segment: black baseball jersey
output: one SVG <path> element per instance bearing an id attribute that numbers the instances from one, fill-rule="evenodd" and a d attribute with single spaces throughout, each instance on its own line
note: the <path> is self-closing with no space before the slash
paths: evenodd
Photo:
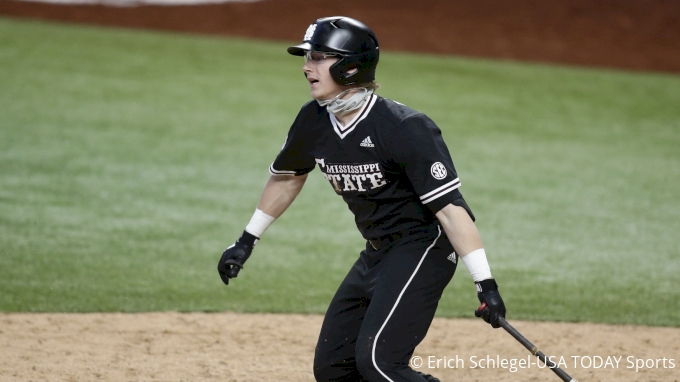
<path id="1" fill-rule="evenodd" d="M 460 183 L 448 150 L 440 130 L 432 120 L 425 115 L 394 101 L 372 94 L 354 119 L 345 126 L 340 125 L 335 116 L 313 100 L 303 106 L 290 129 L 284 146 L 270 167 L 271 174 L 303 175 L 313 170 L 317 165 L 337 194 L 341 195 L 354 215 L 356 224 L 364 238 L 370 239 L 431 224 L 436 220 L 434 214 L 449 203 L 464 207 L 474 220 L 473 215 L 459 191 Z"/>

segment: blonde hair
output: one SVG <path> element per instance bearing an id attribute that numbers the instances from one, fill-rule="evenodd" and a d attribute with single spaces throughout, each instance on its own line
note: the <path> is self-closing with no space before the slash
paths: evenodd
<path id="1" fill-rule="evenodd" d="M 360 84 L 357 85 L 357 87 L 362 87 L 367 89 L 371 91 L 374 91 L 380 88 L 380 84 L 375 81 L 371 81 L 371 82 Z"/>

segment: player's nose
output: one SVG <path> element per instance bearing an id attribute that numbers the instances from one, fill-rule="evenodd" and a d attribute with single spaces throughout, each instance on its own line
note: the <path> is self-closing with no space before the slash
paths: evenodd
<path id="1" fill-rule="evenodd" d="M 303 69 L 304 74 L 306 75 L 312 72 L 312 68 L 307 61 L 303 64 L 302 70 Z"/>

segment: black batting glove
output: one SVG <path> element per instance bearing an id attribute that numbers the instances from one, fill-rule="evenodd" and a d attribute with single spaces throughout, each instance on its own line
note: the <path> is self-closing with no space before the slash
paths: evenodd
<path id="1" fill-rule="evenodd" d="M 499 318 L 501 317 L 505 318 L 506 310 L 503 300 L 498 291 L 498 287 L 494 279 L 487 279 L 476 283 L 479 301 L 482 303 L 479 308 L 475 312 L 475 316 L 483 318 L 485 322 L 489 323 L 494 328 L 500 328 Z"/>
<path id="2" fill-rule="evenodd" d="M 225 285 L 229 285 L 229 280 L 236 277 L 246 261 L 250 256 L 255 245 L 259 238 L 245 231 L 244 231 L 240 238 L 231 246 L 226 249 L 222 255 L 217 267 L 220 276 Z"/>

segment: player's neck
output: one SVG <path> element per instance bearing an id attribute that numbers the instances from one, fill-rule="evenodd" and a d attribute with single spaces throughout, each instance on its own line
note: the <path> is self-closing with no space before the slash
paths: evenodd
<path id="1" fill-rule="evenodd" d="M 356 115 L 360 112 L 361 108 L 345 113 L 341 114 L 334 114 L 334 115 L 336 119 L 343 127 L 347 125 L 354 119 Z"/>
<path id="2" fill-rule="evenodd" d="M 316 100 L 322 106 L 326 106 L 329 113 L 332 113 L 340 124 L 344 126 L 350 123 L 365 105 L 372 91 L 364 87 L 354 88 L 351 87 L 341 91 L 331 99 L 327 100 Z"/>

